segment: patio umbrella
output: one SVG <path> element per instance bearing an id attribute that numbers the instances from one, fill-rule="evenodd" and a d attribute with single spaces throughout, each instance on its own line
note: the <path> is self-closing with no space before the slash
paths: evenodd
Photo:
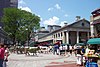
<path id="1" fill-rule="evenodd" d="M 83 43 L 78 43 L 75 45 L 80 46 L 85 46 L 85 44 Z"/>
<path id="2" fill-rule="evenodd" d="M 72 44 L 70 44 L 64 43 L 66 44 L 61 44 L 61 46 L 70 45 Z"/>
<path id="3" fill-rule="evenodd" d="M 93 39 L 89 39 L 87 42 L 87 44 L 100 44 L 100 38 L 91 38 Z"/>

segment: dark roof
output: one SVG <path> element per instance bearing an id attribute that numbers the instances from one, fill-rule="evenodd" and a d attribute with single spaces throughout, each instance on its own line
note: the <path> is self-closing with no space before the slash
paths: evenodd
<path id="1" fill-rule="evenodd" d="M 49 31 L 44 28 L 46 27 L 41 27 L 38 31 L 38 33 L 49 33 Z"/>
<path id="2" fill-rule="evenodd" d="M 95 10 L 90 14 L 93 14 L 97 12 L 98 11 L 100 11 L 100 8 L 99 8 Z"/>
<path id="3" fill-rule="evenodd" d="M 82 21 L 85 21 L 89 23 L 90 25 L 90 22 L 89 21 L 85 19 L 80 19 L 82 20 L 76 21 L 73 23 L 65 26 L 57 30 L 53 31 L 54 32 L 55 32 L 62 29 L 69 27 L 71 27 L 73 25 Z"/>
<path id="4" fill-rule="evenodd" d="M 43 37 L 47 36 L 53 33 L 63 29 L 67 27 L 69 27 L 73 25 L 82 21 L 85 21 L 89 23 L 90 25 L 90 22 L 89 21 L 85 19 L 82 19 L 73 23 L 63 27 L 57 30 L 53 31 L 52 32 L 45 35 Z M 42 38 L 42 37 L 41 36 L 41 38 Z"/>

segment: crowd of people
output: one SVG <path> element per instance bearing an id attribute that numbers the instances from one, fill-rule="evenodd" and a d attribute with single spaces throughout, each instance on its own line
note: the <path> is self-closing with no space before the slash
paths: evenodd
<path id="1" fill-rule="evenodd" d="M 7 66 L 6 63 L 8 61 L 9 51 L 7 45 L 5 45 L 1 43 L 0 44 L 0 67 L 6 67 Z"/>
<path id="2" fill-rule="evenodd" d="M 61 45 L 60 46 L 57 44 L 56 43 L 53 47 L 53 54 L 60 55 L 62 55 L 62 52 L 64 56 L 68 55 L 66 56 L 70 55 L 75 54 L 75 55 L 77 59 L 76 63 L 78 67 L 79 66 L 83 66 L 86 65 L 86 64 L 89 59 L 86 58 L 85 54 L 88 54 L 90 50 L 92 50 L 96 52 L 100 52 L 100 46 L 97 50 L 96 45 L 95 47 L 93 46 L 79 46 L 73 45 L 75 46 L 67 45 L 63 45 L 65 46 Z"/>
<path id="3" fill-rule="evenodd" d="M 52 52 L 55 56 L 55 54 L 58 55 L 64 55 L 64 56 L 68 55 L 72 55 L 74 53 L 77 59 L 77 62 L 76 62 L 78 66 L 84 65 L 85 62 L 84 59 L 85 61 L 84 54 L 89 52 L 90 49 L 92 49 L 96 50 L 98 48 L 91 46 L 93 47 L 89 46 L 91 47 L 83 46 L 79 46 L 73 45 L 75 46 L 69 45 L 65 45 L 59 44 L 61 45 L 57 44 L 52 45 L 54 46 L 43 47 L 39 47 L 40 49 L 38 50 L 41 50 L 40 53 L 47 53 Z M 6 67 L 6 63 L 8 60 L 8 56 L 10 55 L 9 52 L 7 45 L 5 45 L 1 43 L 0 44 L 0 67 Z M 99 47 L 97 52 L 100 52 L 100 47 Z M 45 50 L 43 49 L 46 48 Z"/>
<path id="4" fill-rule="evenodd" d="M 72 55 L 72 51 L 74 51 L 74 47 L 70 45 L 60 45 L 60 46 L 56 44 L 53 46 L 53 54 L 61 55 L 65 55 L 64 56 L 68 54 L 68 52 L 71 56 Z"/>

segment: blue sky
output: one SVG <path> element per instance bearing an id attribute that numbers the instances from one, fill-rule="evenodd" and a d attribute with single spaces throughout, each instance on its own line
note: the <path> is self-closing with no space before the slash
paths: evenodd
<path id="1" fill-rule="evenodd" d="M 68 23 L 69 24 L 74 22 L 75 21 L 75 17 L 77 16 L 81 16 L 81 18 L 86 18 L 84 19 L 90 20 L 91 12 L 96 9 L 99 8 L 100 8 L 100 0 L 19 0 L 19 4 L 18 7 L 24 10 L 34 13 L 39 16 L 41 17 L 41 23 L 40 21 L 41 26 L 54 25 L 59 25 L 63 26 L 64 23 Z"/>

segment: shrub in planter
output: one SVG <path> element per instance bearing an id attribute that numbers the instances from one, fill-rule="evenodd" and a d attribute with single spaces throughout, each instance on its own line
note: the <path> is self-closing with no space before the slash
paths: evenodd
<path id="1" fill-rule="evenodd" d="M 30 53 L 36 53 L 37 52 L 37 48 L 32 48 L 28 50 Z"/>

